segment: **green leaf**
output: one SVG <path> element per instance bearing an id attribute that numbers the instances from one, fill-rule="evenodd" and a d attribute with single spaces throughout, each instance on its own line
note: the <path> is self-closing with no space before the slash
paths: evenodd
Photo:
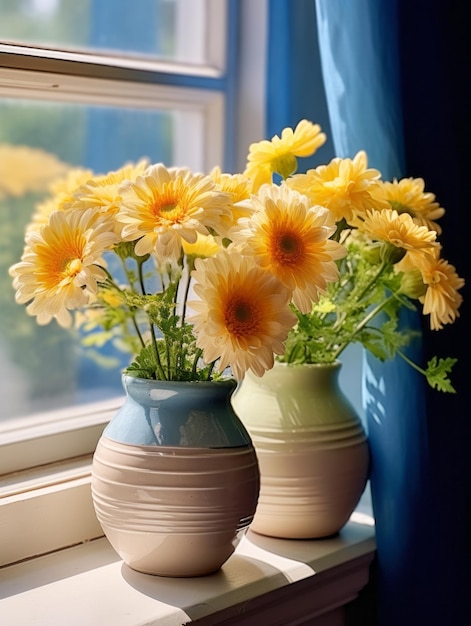
<path id="1" fill-rule="evenodd" d="M 456 391 L 452 385 L 448 376 L 451 372 L 453 367 L 458 360 L 455 358 L 449 358 L 451 357 L 437 359 L 437 357 L 433 357 L 427 364 L 426 375 L 427 380 L 431 387 L 443 392 L 456 393 Z"/>

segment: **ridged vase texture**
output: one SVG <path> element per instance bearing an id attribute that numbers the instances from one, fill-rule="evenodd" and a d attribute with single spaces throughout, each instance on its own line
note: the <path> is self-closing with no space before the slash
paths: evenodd
<path id="1" fill-rule="evenodd" d="M 278 363 L 261 378 L 248 373 L 238 387 L 232 398 L 232 404 L 249 432 L 256 450 L 260 469 L 261 480 L 259 500 L 251 529 L 260 534 L 281 538 L 302 539 L 314 539 L 335 535 L 345 525 L 356 506 L 365 488 L 369 470 L 369 453 L 367 437 L 359 416 L 340 388 L 338 382 L 341 363 L 323 365 L 289 365 Z"/>
<path id="2" fill-rule="evenodd" d="M 259 470 L 255 451 L 248 433 L 231 406 L 230 399 L 236 384 L 152 381 L 124 376 L 123 381 L 127 399 L 105 430 L 97 445 L 92 465 L 92 495 L 97 517 L 111 545 L 128 566 L 140 572 L 163 576 L 186 577 L 207 575 L 218 570 L 231 555 L 253 519 L 259 491 Z"/>

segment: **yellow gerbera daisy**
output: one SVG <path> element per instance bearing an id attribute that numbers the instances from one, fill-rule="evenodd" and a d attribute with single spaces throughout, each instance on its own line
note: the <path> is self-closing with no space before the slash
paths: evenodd
<path id="1" fill-rule="evenodd" d="M 242 174 L 235 174 L 223 173 L 220 168 L 221 167 L 216 166 L 211 171 L 209 175 L 221 191 L 230 193 L 232 202 L 236 203 L 249 198 L 252 191 L 251 180 Z"/>
<path id="2" fill-rule="evenodd" d="M 310 205 L 309 199 L 286 186 L 265 185 L 261 187 L 258 195 L 251 198 L 256 210 L 250 219 L 241 221 L 241 230 L 233 235 L 234 241 L 242 246 L 243 253 L 255 256 L 256 262 L 264 269 L 272 273 L 289 289 L 293 292 L 292 301 L 301 312 L 306 313 L 311 312 L 313 303 L 318 301 L 320 293 L 325 292 L 327 283 L 338 279 L 339 275 L 335 260 L 344 257 L 347 251 L 342 245 L 329 239 L 336 229 L 331 213 L 323 207 Z"/>
<path id="3" fill-rule="evenodd" d="M 114 219 L 121 207 L 121 200 L 120 185 L 126 181 L 134 181 L 137 177 L 145 172 L 149 165 L 148 159 L 143 159 L 135 164 L 129 163 L 115 171 L 110 172 L 105 175 L 99 175 L 94 177 L 76 190 L 73 198 L 70 203 L 64 203 L 65 209 L 72 208 L 75 210 L 80 209 L 85 210 L 89 208 L 93 208 L 101 215 L 105 215 L 109 218 Z M 116 230 L 118 234 L 120 230 L 121 224 L 116 224 Z"/>
<path id="4" fill-rule="evenodd" d="M 215 237 L 211 235 L 202 235 L 198 232 L 196 241 L 192 244 L 182 239 L 182 248 L 186 256 L 204 258 L 212 256 L 218 252 L 221 248 L 221 246 L 217 241 Z"/>
<path id="5" fill-rule="evenodd" d="M 418 268 L 421 273 L 426 289 L 425 295 L 419 297 L 419 301 L 423 304 L 423 311 L 425 315 L 430 314 L 430 326 L 432 330 L 442 329 L 444 324 L 452 324 L 459 315 L 458 310 L 464 298 L 458 292 L 464 285 L 464 279 L 458 276 L 455 267 L 440 257 L 439 249 L 434 249 L 430 252 L 425 250 L 421 253 L 412 253 L 408 255 L 410 262 Z"/>
<path id="6" fill-rule="evenodd" d="M 252 184 L 251 180 L 242 174 L 233 174 L 223 173 L 219 167 L 215 167 L 210 171 L 210 176 L 217 186 L 219 190 L 230 194 L 232 203 L 231 218 L 227 228 L 229 228 L 236 224 L 239 218 L 249 216 L 253 210 L 247 201 L 250 197 L 252 190 Z"/>
<path id="7" fill-rule="evenodd" d="M 441 234 L 442 230 L 440 226 L 435 221 L 443 216 L 445 211 L 435 199 L 435 195 L 429 192 L 425 192 L 425 181 L 421 178 L 405 178 L 398 181 L 395 178 L 393 182 L 383 182 L 383 190 L 386 198 L 390 203 L 394 209 L 401 213 L 405 212 L 410 214 L 418 224 L 424 226 Z"/>
<path id="8" fill-rule="evenodd" d="M 322 165 L 303 174 L 296 174 L 290 178 L 286 182 L 290 187 L 309 197 L 312 203 L 327 207 L 333 214 L 336 222 L 345 219 L 348 223 L 353 224 L 357 215 L 362 215 L 368 209 L 377 209 L 390 208 L 389 203 L 383 198 L 380 182 L 380 171 L 367 167 L 367 157 L 365 151 L 359 151 L 353 159 L 347 158 L 335 158 L 327 165 Z"/>
<path id="9" fill-rule="evenodd" d="M 386 242 L 406 251 L 413 250 L 417 250 L 434 247 L 440 245 L 436 241 L 437 231 L 430 230 L 426 227 L 417 225 L 408 213 L 399 214 L 396 210 L 390 209 L 386 209 L 381 211 L 367 211 L 365 218 L 360 228 L 374 240 Z"/>
<path id="10" fill-rule="evenodd" d="M 116 243 L 116 235 L 108 230 L 108 222 L 96 223 L 94 210 L 88 211 L 57 211 L 51 214 L 48 224 L 44 226 L 37 232 L 32 232 L 27 238 L 26 246 L 21 261 L 10 268 L 10 275 L 14 278 L 13 285 L 16 290 L 16 301 L 21 304 L 30 303 L 26 309 L 29 314 L 37 317 L 37 322 L 42 325 L 47 324 L 55 317 L 61 326 L 70 326 L 72 319 L 69 310 L 79 308 L 87 304 L 91 296 L 97 292 L 98 287 L 97 283 L 106 279 L 106 274 L 101 266 L 106 265 L 101 255 Z"/>
<path id="11" fill-rule="evenodd" d="M 325 143 L 326 135 L 322 133 L 319 125 L 304 119 L 299 122 L 295 129 L 286 128 L 282 131 L 281 136 L 275 135 L 270 141 L 264 140 L 250 145 L 246 168 L 244 174 L 252 180 L 254 193 L 262 184 L 272 182 L 272 174 L 277 172 L 282 178 L 286 178 L 295 172 L 297 168 L 297 157 L 307 157 L 315 153 L 317 149 Z"/>
<path id="12" fill-rule="evenodd" d="M 49 191 L 51 195 L 59 197 L 60 202 L 73 201 L 73 197 L 76 190 L 95 175 L 91 169 L 80 167 L 76 167 L 69 169 L 65 176 L 56 179 L 49 185 Z"/>
<path id="13" fill-rule="evenodd" d="M 206 260 L 197 259 L 195 263 L 196 268 L 192 273 L 195 294 L 201 299 L 189 302 L 189 306 L 196 313 L 188 318 L 193 323 L 198 347 L 203 350 L 204 359 L 208 364 L 219 359 L 218 369 L 222 371 L 229 366 L 235 378 L 240 380 L 249 368 L 259 377 L 274 365 L 274 354 L 282 354 L 289 329 L 296 323 L 296 318 L 289 308 L 290 292 L 273 276 L 263 270 L 249 258 L 241 255 L 238 251 L 227 249 Z"/>
<path id="14" fill-rule="evenodd" d="M 51 197 L 37 204 L 31 222 L 27 228 L 27 232 L 34 230 L 38 230 L 40 227 L 48 222 L 49 216 L 54 210 L 64 210 L 74 202 L 74 194 L 77 189 L 93 178 L 93 174 L 92 170 L 81 168 L 73 168 L 64 176 L 52 182 L 49 188 Z"/>
<path id="15" fill-rule="evenodd" d="M 162 164 L 156 164 L 148 169 L 144 176 L 139 176 L 135 182 L 126 182 L 121 186 L 122 204 L 118 218 L 123 225 L 122 236 L 124 240 L 131 241 L 138 240 L 135 249 L 137 255 L 142 256 L 154 252 L 159 260 L 178 259 L 181 253 L 183 240 L 195 244 L 198 233 L 205 235 L 210 234 L 210 229 L 220 235 L 224 235 L 230 218 L 230 195 L 217 190 L 216 185 L 210 177 L 199 174 L 195 174 L 186 168 L 167 168 Z"/>

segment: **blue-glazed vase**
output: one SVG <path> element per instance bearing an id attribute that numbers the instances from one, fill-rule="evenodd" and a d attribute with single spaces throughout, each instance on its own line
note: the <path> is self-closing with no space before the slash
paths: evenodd
<path id="1" fill-rule="evenodd" d="M 259 491 L 259 472 L 257 460 L 250 436 L 233 409 L 230 401 L 236 382 L 179 382 L 146 380 L 123 375 L 126 398 L 124 404 L 107 426 L 96 448 L 92 469 L 92 494 L 97 517 L 110 543 L 128 566 L 138 571 L 157 575 L 182 577 L 206 575 L 218 570 L 231 555 L 254 517 Z"/>

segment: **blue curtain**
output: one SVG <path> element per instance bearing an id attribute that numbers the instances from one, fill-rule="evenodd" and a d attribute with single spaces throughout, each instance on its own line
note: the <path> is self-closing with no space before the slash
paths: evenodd
<path id="1" fill-rule="evenodd" d="M 268 28 L 267 78 L 266 85 L 267 96 L 265 136 L 269 138 L 280 133 L 284 127 L 294 127 L 301 119 L 305 118 L 319 124 L 329 137 L 331 137 L 329 117 L 323 81 L 316 31 L 316 13 L 314 0 L 297 0 L 293 2 L 286 0 L 271 0 L 269 3 Z M 334 155 L 334 147 L 332 141 L 328 141 L 311 158 L 301 160 L 303 169 L 314 167 L 320 163 L 329 161 Z"/>
<path id="2" fill-rule="evenodd" d="M 386 625 L 429 623 L 425 618 L 424 603 L 437 579 L 431 575 L 433 564 L 431 547 L 435 539 L 427 520 L 433 513 L 433 500 L 428 479 L 429 457 L 424 390 L 421 379 L 400 358 L 383 364 L 365 353 L 363 364 L 363 396 L 372 460 L 370 478 L 378 554 L 379 623 Z M 385 179 L 404 177 L 403 126 L 400 91 L 399 52 L 397 45 L 397 7 L 395 1 L 369 0 L 321 0 L 316 3 L 321 60 L 332 128 L 336 150 L 339 155 L 352 157 L 360 149 L 366 149 L 370 165 L 379 169 Z M 419 328 L 419 317 L 408 315 L 402 323 Z M 421 359 L 421 345 L 417 343 L 409 351 L 414 359 Z"/>
<path id="3" fill-rule="evenodd" d="M 459 124 L 467 122 L 463 74 L 469 54 L 469 38 L 465 33 L 466 16 L 458 1 L 352 0 L 270 0 L 269 5 L 269 38 L 267 84 L 267 136 L 278 133 L 283 126 L 294 126 L 303 116 L 321 124 L 333 141 L 329 150 L 314 155 L 318 161 L 327 162 L 332 155 L 352 157 L 360 148 L 367 151 L 370 166 L 380 169 L 384 179 L 407 176 L 423 177 L 451 216 L 443 221 L 442 243 L 451 242 L 455 258 L 443 254 L 460 269 L 468 266 L 464 259 L 465 224 L 459 189 L 463 190 L 470 156 Z M 424 328 L 418 315 L 406 315 L 403 323 L 423 330 L 423 338 L 410 348 L 411 357 L 420 361 L 434 353 L 459 357 L 461 369 L 455 371 L 458 395 L 452 396 L 427 389 L 421 376 L 416 374 L 399 359 L 383 364 L 365 354 L 363 366 L 363 396 L 372 456 L 371 481 L 377 540 L 377 565 L 372 582 L 378 607 L 370 622 L 364 614 L 357 623 L 384 626 L 434 625 L 461 626 L 467 622 L 470 548 L 471 483 L 469 403 L 466 399 L 469 385 L 462 384 L 463 367 L 466 363 L 462 338 L 463 322 L 443 330 L 443 345 Z"/>

